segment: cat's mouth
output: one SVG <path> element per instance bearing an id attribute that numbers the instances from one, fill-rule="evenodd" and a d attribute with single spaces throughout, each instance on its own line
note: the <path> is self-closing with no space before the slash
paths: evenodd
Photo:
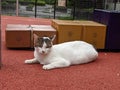
<path id="1" fill-rule="evenodd" d="M 41 55 L 46 55 L 48 53 L 44 51 L 43 52 L 42 50 Z"/>

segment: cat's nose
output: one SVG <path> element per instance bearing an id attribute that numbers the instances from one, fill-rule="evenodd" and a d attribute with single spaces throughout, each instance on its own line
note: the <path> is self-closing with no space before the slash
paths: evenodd
<path id="1" fill-rule="evenodd" d="M 42 51 L 42 53 L 45 53 L 45 51 Z"/>

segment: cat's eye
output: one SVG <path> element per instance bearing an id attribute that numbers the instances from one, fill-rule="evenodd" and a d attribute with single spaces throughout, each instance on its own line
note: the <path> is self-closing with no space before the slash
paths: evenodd
<path id="1" fill-rule="evenodd" d="M 49 45 L 47 46 L 45 47 L 47 48 L 51 48 L 53 46 Z"/>
<path id="2" fill-rule="evenodd" d="M 46 48 L 51 48 L 48 46 L 46 46 Z"/>
<path id="3" fill-rule="evenodd" d="M 36 44 L 35 43 L 35 47 L 42 47 L 42 45 Z"/>

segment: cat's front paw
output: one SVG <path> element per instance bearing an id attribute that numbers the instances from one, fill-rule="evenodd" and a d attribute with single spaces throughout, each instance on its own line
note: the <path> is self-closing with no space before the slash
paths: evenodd
<path id="1" fill-rule="evenodd" d="M 26 64 L 29 63 L 29 60 L 25 60 L 24 64 L 25 62 Z"/>
<path id="2" fill-rule="evenodd" d="M 45 65 L 44 64 L 43 69 L 48 70 L 53 68 L 53 66 L 49 65 Z"/>
<path id="3" fill-rule="evenodd" d="M 25 60 L 24 63 L 27 64 L 31 64 L 33 62 L 30 60 Z"/>
<path id="4" fill-rule="evenodd" d="M 30 64 L 39 63 L 39 61 L 37 59 L 33 58 L 34 59 L 25 60 L 25 62 L 23 63 Z"/>

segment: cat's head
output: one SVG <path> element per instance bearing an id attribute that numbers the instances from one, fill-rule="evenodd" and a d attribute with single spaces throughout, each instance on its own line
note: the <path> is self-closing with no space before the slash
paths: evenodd
<path id="1" fill-rule="evenodd" d="M 40 54 L 48 54 L 50 51 L 52 47 L 53 43 L 52 43 L 56 36 L 57 35 L 55 35 L 51 37 L 43 36 L 45 37 L 39 37 L 38 35 L 34 34 L 34 47 L 37 49 Z"/>

